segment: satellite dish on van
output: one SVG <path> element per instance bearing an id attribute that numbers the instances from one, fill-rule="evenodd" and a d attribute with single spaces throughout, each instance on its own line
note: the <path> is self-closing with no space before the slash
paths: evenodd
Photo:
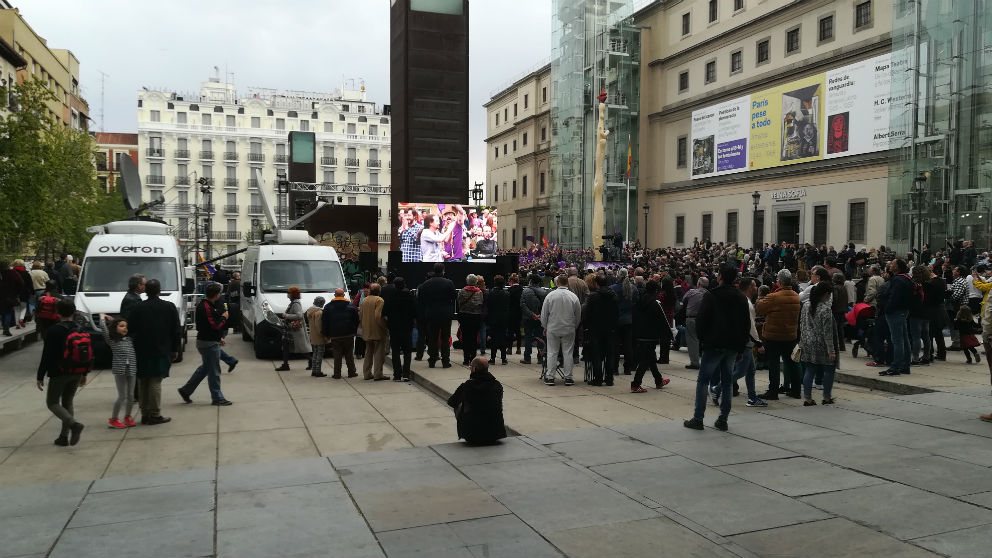
<path id="1" fill-rule="evenodd" d="M 124 185 L 121 191 L 124 205 L 131 217 L 135 217 L 142 203 L 141 198 L 141 193 L 142 187 L 137 168 L 130 156 L 119 157 L 119 168 Z"/>
<path id="2" fill-rule="evenodd" d="M 152 207 L 164 204 L 164 196 L 159 194 L 158 199 L 149 201 L 146 205 L 141 202 L 142 194 L 142 187 L 137 168 L 130 156 L 119 158 L 121 177 L 124 182 L 124 186 L 121 190 L 124 205 L 128 212 L 131 218 L 135 218 L 142 212 Z"/>
<path id="3" fill-rule="evenodd" d="M 278 229 L 278 226 L 272 206 L 267 197 L 265 183 L 260 168 L 254 168 L 253 170 L 255 179 L 258 184 L 258 191 L 263 210 L 265 215 L 273 229 L 273 230 Z"/>

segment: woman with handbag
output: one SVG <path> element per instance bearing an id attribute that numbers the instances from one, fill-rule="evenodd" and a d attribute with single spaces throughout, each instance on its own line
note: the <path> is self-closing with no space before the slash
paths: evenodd
<path id="1" fill-rule="evenodd" d="M 283 338 L 282 350 L 283 356 L 283 363 L 276 371 L 290 371 L 288 359 L 290 353 L 311 353 L 312 349 L 304 324 L 305 315 L 300 301 L 301 293 L 299 287 L 293 286 L 286 289 L 290 302 L 285 312 L 280 316 L 286 325 L 286 332 Z"/>
<path id="2" fill-rule="evenodd" d="M 804 370 L 804 375 L 802 384 L 804 401 L 804 406 L 812 406 L 817 404 L 812 398 L 812 387 L 813 379 L 818 373 L 822 373 L 823 381 L 823 404 L 833 404 L 832 389 L 839 348 L 831 305 L 832 287 L 828 282 L 822 281 L 813 287 L 809 299 L 803 304 L 800 314 L 800 342 L 792 356 L 793 360 L 800 362 Z"/>

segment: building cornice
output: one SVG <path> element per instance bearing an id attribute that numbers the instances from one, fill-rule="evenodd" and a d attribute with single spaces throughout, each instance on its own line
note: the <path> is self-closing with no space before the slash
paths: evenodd
<path id="1" fill-rule="evenodd" d="M 550 147 L 545 147 L 545 148 L 536 150 L 519 156 L 515 157 L 515 163 L 520 164 L 529 162 L 538 158 L 543 155 L 549 154 L 550 150 Z"/>
<path id="2" fill-rule="evenodd" d="M 770 180 L 817 174 L 832 171 L 879 166 L 888 166 L 890 158 L 898 154 L 897 150 L 878 152 L 831 159 L 736 173 L 701 179 L 664 183 L 657 187 L 645 189 L 648 194 L 655 195 L 705 189 L 723 186 L 739 185 L 754 182 L 759 183 Z"/>
<path id="3" fill-rule="evenodd" d="M 488 143 L 492 140 L 499 138 L 509 133 L 518 131 L 518 127 L 532 120 L 534 120 L 546 115 L 550 114 L 550 108 L 537 113 L 523 117 L 513 123 L 512 127 L 492 135 L 484 139 L 484 143 Z"/>
<path id="4" fill-rule="evenodd" d="M 517 90 L 521 84 L 531 79 L 544 73 L 550 73 L 551 65 L 550 62 L 517 80 L 507 87 L 493 95 L 490 100 L 483 104 L 483 107 L 489 108 L 488 107 Z"/>
<path id="5" fill-rule="evenodd" d="M 785 68 L 767 72 L 746 80 L 741 81 L 734 85 L 697 95 L 658 111 L 648 114 L 649 121 L 655 121 L 698 108 L 713 105 L 726 100 L 742 96 L 751 92 L 771 88 L 777 85 L 861 59 L 869 58 L 890 51 L 892 40 L 888 33 L 866 44 L 857 45 L 852 48 L 839 49 L 795 63 Z"/>

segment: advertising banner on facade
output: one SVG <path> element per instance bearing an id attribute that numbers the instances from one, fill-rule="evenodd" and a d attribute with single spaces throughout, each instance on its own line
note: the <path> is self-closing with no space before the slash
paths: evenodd
<path id="1" fill-rule="evenodd" d="M 758 92 L 693 112 L 691 126 L 691 177 L 695 179 L 748 170 L 753 170 L 889 149 L 892 139 L 888 105 L 891 84 L 890 55 L 886 54 Z"/>

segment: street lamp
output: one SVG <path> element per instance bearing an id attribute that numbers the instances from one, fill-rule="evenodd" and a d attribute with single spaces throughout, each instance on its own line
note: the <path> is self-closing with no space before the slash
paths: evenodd
<path id="1" fill-rule="evenodd" d="M 929 176 L 929 173 L 920 171 L 914 179 L 911 195 L 917 208 L 917 218 L 916 222 L 917 232 L 917 241 L 916 248 L 922 252 L 923 237 L 922 216 L 922 207 L 926 192 L 926 187 Z"/>
<path id="2" fill-rule="evenodd" d="M 760 240 L 758 236 L 757 219 L 757 213 L 761 195 L 759 191 L 754 191 L 752 195 L 753 204 L 753 208 L 752 229 L 753 227 L 752 241 L 755 250 L 760 250 Z"/>
<path id="3" fill-rule="evenodd" d="M 646 202 L 642 207 L 644 215 L 645 224 L 644 231 L 644 249 L 647 249 L 648 227 L 648 216 L 650 207 Z"/>
<path id="4" fill-rule="evenodd" d="M 557 244 L 560 245 L 561 243 L 561 217 L 560 213 L 555 215 L 556 221 L 556 234 Z"/>
<path id="5" fill-rule="evenodd" d="M 483 187 L 484 183 L 480 182 L 475 182 L 474 187 L 470 189 L 471 197 L 477 207 L 480 205 L 482 201 L 484 196 L 484 192 Z"/>

